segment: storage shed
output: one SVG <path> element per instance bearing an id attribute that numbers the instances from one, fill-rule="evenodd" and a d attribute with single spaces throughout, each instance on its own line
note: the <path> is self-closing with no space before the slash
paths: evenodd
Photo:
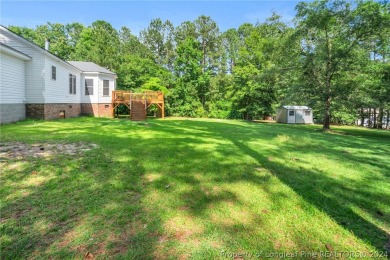
<path id="1" fill-rule="evenodd" d="M 313 118 L 312 109 L 306 106 L 282 106 L 278 111 L 276 116 L 276 120 L 278 123 L 297 124 L 312 124 L 313 122 Z"/>

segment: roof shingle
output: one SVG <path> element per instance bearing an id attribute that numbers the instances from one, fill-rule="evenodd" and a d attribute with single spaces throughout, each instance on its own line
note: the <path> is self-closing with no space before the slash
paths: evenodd
<path id="1" fill-rule="evenodd" d="M 74 61 L 69 61 L 67 62 L 76 67 L 84 72 L 96 72 L 109 74 L 116 75 L 114 72 L 109 71 L 109 70 L 98 65 L 92 62 Z"/>

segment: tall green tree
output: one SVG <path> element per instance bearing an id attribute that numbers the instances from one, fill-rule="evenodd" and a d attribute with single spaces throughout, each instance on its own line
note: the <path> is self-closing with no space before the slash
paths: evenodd
<path id="1" fill-rule="evenodd" d="M 140 41 L 136 36 L 132 34 L 130 29 L 124 26 L 119 30 L 118 34 L 120 45 L 120 56 L 123 57 L 127 55 L 134 55 L 142 58 L 153 59 L 153 53 L 143 44 Z"/>
<path id="2" fill-rule="evenodd" d="M 174 39 L 177 45 L 178 45 L 183 41 L 190 37 L 194 39 L 197 39 L 198 35 L 196 28 L 196 26 L 193 22 L 189 21 L 184 21 L 186 22 L 182 22 L 179 26 L 175 28 L 174 33 Z"/>
<path id="3" fill-rule="evenodd" d="M 172 113 L 181 116 L 203 116 L 205 112 L 202 105 L 201 100 L 204 96 L 204 85 L 207 84 L 208 78 L 204 78 L 201 64 L 202 56 L 201 47 L 198 41 L 190 37 L 179 43 L 177 50 L 177 57 L 175 61 L 175 75 L 177 79 L 176 86 L 172 92 L 171 101 Z"/>
<path id="4" fill-rule="evenodd" d="M 236 29 L 228 29 L 227 31 L 222 34 L 222 43 L 227 56 L 228 70 L 229 73 L 233 73 L 234 68 L 237 62 L 239 50 L 240 48 L 240 40 L 239 35 Z"/>
<path id="5" fill-rule="evenodd" d="M 194 22 L 197 32 L 198 37 L 198 41 L 200 42 L 202 54 L 202 58 L 201 63 L 203 72 L 215 70 L 217 66 L 218 56 L 218 49 L 221 45 L 221 41 L 220 34 L 218 26 L 215 21 L 214 21 L 208 16 L 201 15 Z"/>
<path id="6" fill-rule="evenodd" d="M 111 25 L 111 24 L 105 21 L 99 20 L 94 22 L 91 26 L 86 28 L 81 32 L 79 41 L 76 45 L 75 52 L 72 56 L 72 59 L 78 60 L 91 61 L 96 63 L 111 70 L 115 71 L 118 66 L 118 58 L 120 42 L 119 40 L 118 33 Z"/>
<path id="7" fill-rule="evenodd" d="M 249 120 L 256 119 L 271 115 L 274 111 L 274 106 L 278 101 L 278 91 L 280 83 L 286 83 L 281 80 L 284 73 L 280 68 L 283 66 L 283 61 L 280 57 L 282 53 L 282 44 L 285 40 L 288 29 L 286 25 L 280 21 L 281 17 L 275 14 L 262 24 L 257 24 L 254 28 L 250 29 L 250 34 L 242 38 L 243 43 L 240 49 L 236 67 L 233 72 L 234 80 L 234 87 L 232 93 L 233 109 L 241 114 L 243 118 Z"/>
<path id="8" fill-rule="evenodd" d="M 338 85 L 337 82 L 341 77 L 342 73 L 349 70 L 354 61 L 354 54 L 360 43 L 375 34 L 376 30 L 384 25 L 384 17 L 380 3 L 371 1 L 361 2 L 350 2 L 342 0 L 329 1 L 327 0 L 319 0 L 312 2 L 302 2 L 298 4 L 296 8 L 297 12 L 296 23 L 298 38 L 301 45 L 302 76 L 306 79 L 314 89 L 323 105 L 323 129 L 326 130 L 330 129 L 332 103 L 340 97 L 344 97 L 347 91 L 352 91 L 341 87 L 350 86 L 349 84 Z"/>
<path id="9" fill-rule="evenodd" d="M 140 36 L 142 43 L 146 45 L 151 52 L 153 53 L 155 61 L 162 66 L 165 66 L 166 68 L 173 69 L 173 64 L 174 46 L 173 42 L 174 34 L 174 28 L 171 22 L 168 19 L 164 22 L 159 18 L 152 20 L 147 28 L 141 31 Z"/>

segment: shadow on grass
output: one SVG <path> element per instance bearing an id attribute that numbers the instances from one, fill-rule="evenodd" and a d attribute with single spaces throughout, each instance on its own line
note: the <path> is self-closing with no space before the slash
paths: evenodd
<path id="1" fill-rule="evenodd" d="M 376 208 L 378 200 L 386 205 L 390 205 L 390 200 L 380 193 L 376 193 L 373 186 L 367 191 L 360 188 L 366 186 L 365 181 L 347 185 L 356 187 L 354 188 L 348 188 L 339 180 L 328 177 L 325 172 L 309 170 L 302 168 L 294 168 L 288 167 L 282 164 L 273 162 L 262 156 L 257 152 L 240 142 L 234 142 L 237 147 L 254 158 L 261 164 L 270 169 L 274 176 L 293 189 L 298 195 L 311 204 L 328 215 L 347 230 L 351 231 L 353 234 L 372 245 L 379 251 L 383 251 L 389 235 L 383 230 L 376 225 L 363 218 L 352 210 L 351 206 L 361 207 L 369 211 L 373 218 L 379 218 L 388 225 L 390 224 L 390 216 L 382 217 L 377 213 L 381 211 Z"/>
<path id="2" fill-rule="evenodd" d="M 222 248 L 238 250 L 261 243 L 264 248 L 278 250 L 286 249 L 275 243 L 268 242 L 278 228 L 270 226 L 264 215 L 283 215 L 290 194 L 284 190 L 274 190 L 273 185 L 277 179 L 289 187 L 308 204 L 295 202 L 307 212 L 316 209 L 327 214 L 341 226 L 381 252 L 386 241 L 386 233 L 376 225 L 355 212 L 354 207 L 361 208 L 388 226 L 390 222 L 388 212 L 383 212 L 385 216 L 378 216 L 378 201 L 389 206 L 390 201 L 382 194 L 375 190 L 375 185 L 366 186 L 367 179 L 350 181 L 332 178 L 319 169 L 307 169 L 302 162 L 292 165 L 269 159 L 273 157 L 287 161 L 292 160 L 287 153 L 294 152 L 302 156 L 313 153 L 352 164 L 357 162 L 383 169 L 383 177 L 375 182 L 388 180 L 389 166 L 382 159 L 375 159 L 375 155 L 390 153 L 389 149 L 381 146 L 382 136 L 374 142 L 365 137 L 329 135 L 314 131 L 315 127 L 246 123 L 238 121 L 152 120 L 149 124 L 139 125 L 129 121 L 83 118 L 53 122 L 42 122 L 38 125 L 23 124 L 13 133 L 6 134 L 5 139 L 12 140 L 23 134 L 22 141 L 48 140 L 87 141 L 96 143 L 101 147 L 79 158 L 65 157 L 56 161 L 29 162 L 18 170 L 12 170 L 5 178 L 7 188 L 3 190 L 6 200 L 2 209 L 2 230 L 5 235 L 2 245 L 2 254 L 8 258 L 22 258 L 36 255 L 53 257 L 84 256 L 89 252 L 96 256 L 121 256 L 127 258 L 154 258 L 181 257 L 169 251 L 182 243 L 193 243 L 193 249 L 204 242 L 195 239 L 207 240 L 213 247 L 203 247 L 200 252 L 216 258 L 215 252 Z M 272 202 L 272 208 L 256 209 L 256 205 L 249 206 L 245 199 L 232 189 L 225 188 L 237 183 L 248 183 L 264 191 L 264 198 Z M 287 249 L 302 249 L 311 250 L 311 244 L 294 231 L 294 221 L 292 218 L 289 228 L 291 243 Z M 279 135 L 295 136 L 309 138 L 303 143 L 278 143 L 276 148 L 272 146 Z M 41 183 L 27 183 L 33 169 L 43 176 Z M 345 149 L 360 149 L 363 143 L 367 153 L 365 157 L 355 153 L 343 153 Z M 325 236 L 313 228 L 308 228 L 306 236 Z M 263 168 L 273 174 L 258 174 L 254 168 Z M 260 139 L 267 146 L 257 147 L 251 143 Z M 182 220 L 174 217 L 176 211 L 182 212 Z M 12 199 L 13 189 L 19 190 L 20 194 Z M 265 230 L 254 237 L 253 229 Z M 233 213 L 232 206 L 242 210 Z"/>
<path id="3" fill-rule="evenodd" d="M 278 132 L 264 124 L 259 128 L 250 124 L 239 125 L 209 122 L 187 121 L 179 123 L 181 128 L 201 130 L 206 133 L 196 133 L 197 138 L 211 138 L 214 134 L 216 139 L 228 140 L 237 147 L 240 152 L 222 148 L 218 151 L 225 157 L 247 155 L 256 160 L 258 164 L 267 169 L 276 177 L 292 189 L 306 201 L 335 220 L 338 224 L 378 250 L 383 251 L 389 235 L 374 223 L 364 218 L 356 212 L 354 208 L 359 208 L 366 212 L 374 219 L 381 221 L 386 226 L 390 226 L 390 214 L 378 208 L 380 204 L 390 206 L 390 198 L 376 189 L 376 185 L 368 183 L 376 178 L 363 178 L 359 180 L 343 180 L 330 177 L 319 169 L 311 169 L 272 161 L 271 156 L 287 161 L 292 160 L 285 153 L 294 151 L 301 156 L 315 152 L 335 160 L 340 160 L 353 164 L 366 164 L 376 167 L 383 177 L 375 181 L 389 183 L 390 166 L 387 161 L 375 158 L 376 154 L 390 154 L 390 150 L 386 144 L 388 134 L 379 131 L 378 137 L 373 131 L 366 135 L 366 131 L 348 130 L 351 135 L 347 136 L 330 135 L 325 133 L 316 132 L 303 126 L 293 127 L 282 125 Z M 303 135 L 320 142 L 320 146 L 309 144 L 303 144 L 301 148 L 297 150 L 296 145 L 278 144 L 278 148 L 266 154 L 260 148 L 255 150 L 245 143 L 259 138 L 272 140 L 279 135 L 283 135 L 287 133 L 295 135 Z M 268 181 L 248 172 L 241 175 L 236 174 L 214 177 L 215 182 L 229 182 L 248 181 L 261 185 Z M 205 195 L 196 185 L 192 192 L 194 201 L 202 200 Z M 365 157 L 358 153 L 352 154 L 342 151 L 349 148 L 357 149 L 362 148 L 367 150 Z M 207 208 L 208 203 L 195 203 L 197 210 L 192 214 L 202 214 L 202 207 Z M 163 130 L 173 134 L 177 132 L 174 125 L 165 126 Z M 180 176 L 176 176 L 181 181 L 186 181 Z M 358 134 L 358 138 L 352 134 Z M 375 142 L 375 138 L 381 143 Z"/>
<path id="4" fill-rule="evenodd" d="M 121 151 L 99 149 L 76 158 L 63 156 L 46 159 L 26 159 L 24 165 L 2 177 L 3 190 L 2 195 L 3 205 L 1 209 L 2 231 L 1 255 L 3 259 L 10 259 L 38 257 L 58 258 L 107 257 L 113 255 L 129 258 L 152 258 L 156 240 L 154 239 L 155 231 L 160 229 L 158 217 L 152 213 L 146 212 L 141 203 L 143 192 L 142 176 L 145 172 L 138 158 L 132 158 L 125 162 L 118 162 L 115 157 L 128 156 Z M 15 160 L 6 162 L 9 166 L 19 161 Z M 147 222 L 148 228 L 143 227 Z"/>

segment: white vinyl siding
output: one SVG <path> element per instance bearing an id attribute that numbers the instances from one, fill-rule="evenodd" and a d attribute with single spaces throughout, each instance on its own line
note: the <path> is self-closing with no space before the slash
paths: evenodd
<path id="1" fill-rule="evenodd" d="M 91 74 L 83 73 L 81 76 L 82 87 L 81 102 L 82 103 L 98 103 L 98 75 L 96 74 Z M 94 85 L 93 95 L 87 95 L 86 90 L 86 86 L 85 84 L 86 80 L 92 81 L 93 87 Z"/>
<path id="2" fill-rule="evenodd" d="M 49 57 L 48 56 L 45 58 L 46 62 L 45 70 L 47 71 L 45 78 L 46 87 L 45 88 L 45 103 L 80 103 L 80 75 L 81 75 L 79 71 L 63 61 L 56 60 L 55 58 Z M 69 75 L 71 74 L 76 76 L 75 84 L 76 88 L 76 94 L 70 94 L 70 90 Z M 51 70 L 52 66 L 56 66 L 56 80 L 51 80 Z M 72 84 L 74 82 L 72 79 Z"/>
<path id="3" fill-rule="evenodd" d="M 1 73 L 0 86 L 0 104 L 18 104 L 25 103 L 26 99 L 25 92 L 25 61 L 16 58 L 1 52 L 0 55 L 0 69 Z"/>
<path id="4" fill-rule="evenodd" d="M 1 28 L 0 31 L 0 42 L 31 57 L 33 59 L 30 61 L 25 61 L 25 75 L 26 89 L 25 94 L 27 103 L 44 103 L 44 62 L 45 64 L 44 54 L 40 51 L 38 47 L 34 47 L 30 44 L 22 40 L 18 37 L 11 33 Z"/>
<path id="5" fill-rule="evenodd" d="M 98 103 L 110 103 L 112 102 L 111 97 L 112 92 L 115 88 L 115 77 L 113 76 L 100 74 L 99 77 L 99 88 Z M 105 89 L 104 87 L 105 81 L 106 79 L 108 82 L 108 88 L 107 89 L 107 84 Z"/>
<path id="6" fill-rule="evenodd" d="M 104 75 L 97 73 L 83 73 L 81 81 L 84 87 L 82 89 L 83 92 L 81 96 L 81 103 L 111 103 L 111 94 L 115 87 L 115 76 Z M 93 81 L 93 95 L 87 95 L 85 82 L 88 80 Z M 108 88 L 107 86 L 108 83 Z"/>

